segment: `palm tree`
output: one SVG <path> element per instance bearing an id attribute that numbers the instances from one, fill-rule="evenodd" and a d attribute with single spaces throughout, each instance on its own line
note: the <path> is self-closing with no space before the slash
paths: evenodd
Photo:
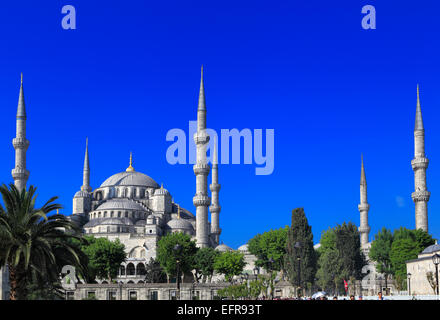
<path id="1" fill-rule="evenodd" d="M 0 188 L 0 192 L 3 200 L 4 208 L 0 203 L 0 266 L 8 265 L 10 286 L 10 300 L 17 300 L 27 299 L 28 287 L 32 284 L 48 284 L 59 283 L 60 275 L 60 268 L 64 264 L 73 264 L 82 271 L 86 270 L 85 256 L 71 240 L 76 239 L 80 240 L 79 229 L 63 215 L 57 213 L 48 217 L 47 214 L 63 207 L 59 204 L 53 203 L 58 197 L 53 197 L 40 208 L 35 208 L 36 190 L 35 186 L 30 186 L 28 190 L 24 189 L 20 192 L 12 183 L 8 187 L 3 184 Z"/>

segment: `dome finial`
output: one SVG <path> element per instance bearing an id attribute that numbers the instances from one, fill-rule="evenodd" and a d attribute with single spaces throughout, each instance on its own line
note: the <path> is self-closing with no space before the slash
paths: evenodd
<path id="1" fill-rule="evenodd" d="M 177 218 L 180 219 L 180 205 L 177 205 L 177 210 L 178 208 L 177 214 Z"/>
<path id="2" fill-rule="evenodd" d="M 130 152 L 130 162 L 129 166 L 126 170 L 126 172 L 133 172 L 135 171 L 132 165 L 132 152 Z"/>

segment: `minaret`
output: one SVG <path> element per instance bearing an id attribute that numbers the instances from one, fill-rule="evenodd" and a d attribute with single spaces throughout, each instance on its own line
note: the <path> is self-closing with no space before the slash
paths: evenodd
<path id="1" fill-rule="evenodd" d="M 415 204 L 415 209 L 416 229 L 421 229 L 428 232 L 428 224 L 427 203 L 430 197 L 430 193 L 427 189 L 426 178 L 426 170 L 430 161 L 425 156 L 425 140 L 423 123 L 420 103 L 419 86 L 417 86 L 417 104 L 414 135 L 414 140 L 415 156 L 411 163 L 414 172 L 415 186 L 415 192 L 412 193 L 412 198 Z"/>
<path id="2" fill-rule="evenodd" d="M 217 143 L 216 138 L 214 142 L 214 147 L 212 167 L 212 183 L 210 187 L 212 198 L 210 209 L 211 215 L 211 234 L 213 235 L 215 244 L 218 245 L 219 243 L 219 238 L 221 231 L 219 224 L 219 214 L 221 210 L 221 207 L 219 203 L 219 193 L 221 186 L 218 182 L 218 164 L 217 147 Z"/>
<path id="3" fill-rule="evenodd" d="M 16 120 L 16 137 L 12 141 L 13 146 L 15 150 L 15 167 L 12 171 L 12 175 L 16 188 L 21 191 L 26 188 L 26 184 L 30 173 L 26 168 L 26 152 L 29 146 L 29 142 L 26 138 L 26 115 L 24 95 L 23 86 L 23 74 L 21 74 L 21 81 Z"/>
<path id="4" fill-rule="evenodd" d="M 203 65 L 201 71 L 201 78 L 198 107 L 197 116 L 197 131 L 194 136 L 194 140 L 197 148 L 196 159 L 196 164 L 192 167 L 196 176 L 196 193 L 193 199 L 193 203 L 196 208 L 196 245 L 201 248 L 209 246 L 208 212 L 208 207 L 211 201 L 207 190 L 208 185 L 207 178 L 210 171 L 210 166 L 207 162 L 206 151 L 207 144 L 209 141 L 209 136 L 206 132 L 206 108 L 203 78 Z"/>
<path id="5" fill-rule="evenodd" d="M 363 160 L 363 156 L 361 156 L 361 167 L 360 190 L 360 204 L 358 205 L 358 209 L 360 213 L 360 225 L 359 230 L 360 234 L 361 246 L 363 248 L 367 245 L 369 241 L 369 237 L 370 227 L 368 224 L 368 217 L 369 205 L 367 199 L 367 185 L 365 172 Z"/>
<path id="6" fill-rule="evenodd" d="M 83 174 L 83 184 L 81 188 L 82 191 L 91 192 L 92 190 L 92 188 L 90 186 L 90 168 L 89 163 L 88 144 L 88 138 L 86 138 L 86 146 L 84 163 Z"/>

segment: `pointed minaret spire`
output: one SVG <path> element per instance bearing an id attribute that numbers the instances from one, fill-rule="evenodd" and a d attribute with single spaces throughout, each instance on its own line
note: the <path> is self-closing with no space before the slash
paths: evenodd
<path id="1" fill-rule="evenodd" d="M 86 146 L 84 162 L 83 173 L 83 184 L 81 188 L 82 191 L 91 192 L 92 190 L 92 188 L 90 186 L 90 167 L 89 163 L 88 144 L 88 138 L 86 138 Z"/>
<path id="2" fill-rule="evenodd" d="M 420 101 L 419 85 L 417 85 L 417 100 L 416 115 L 415 126 L 415 130 L 424 130 L 422 115 Z"/>
<path id="3" fill-rule="evenodd" d="M 126 172 L 133 172 L 135 171 L 132 165 L 132 152 L 130 152 L 130 161 L 129 166 L 126 170 Z"/>
<path id="4" fill-rule="evenodd" d="M 218 165 L 217 144 L 217 140 L 215 136 L 214 140 L 214 144 L 212 166 L 212 182 L 210 187 L 212 198 L 210 209 L 211 213 L 211 233 L 213 237 L 215 244 L 218 245 L 219 243 L 219 237 L 221 233 L 221 229 L 219 225 L 219 214 L 221 210 L 221 207 L 219 203 L 219 193 L 221 186 L 218 182 Z"/>
<path id="5" fill-rule="evenodd" d="M 206 109 L 204 88 L 203 79 L 203 67 L 202 65 L 201 73 L 201 77 L 197 115 L 197 131 L 194 136 L 194 140 L 197 148 L 196 157 L 196 164 L 192 167 L 196 176 L 196 193 L 193 199 L 193 203 L 196 208 L 196 242 L 198 247 L 202 248 L 210 245 L 209 240 L 210 232 L 208 218 L 208 207 L 211 202 L 211 200 L 208 194 L 208 184 L 207 179 L 210 170 L 210 166 L 207 162 L 206 152 L 206 148 L 209 141 L 209 136 L 206 132 Z"/>
<path id="6" fill-rule="evenodd" d="M 362 185 L 366 185 L 366 178 L 363 159 L 363 154 L 361 154 L 361 177 L 360 184 Z"/>
<path id="7" fill-rule="evenodd" d="M 360 213 L 360 225 L 359 230 L 361 243 L 361 247 L 364 248 L 366 247 L 369 241 L 369 237 L 370 227 L 368 224 L 368 217 L 369 205 L 367 199 L 367 185 L 364 165 L 363 158 L 363 153 L 361 156 L 361 168 L 360 191 L 360 204 L 358 205 L 358 209 Z"/>
<path id="8" fill-rule="evenodd" d="M 201 67 L 201 78 L 199 94 L 198 110 L 206 110 L 206 105 L 204 88 L 203 71 L 203 64 Z"/>
<path id="9" fill-rule="evenodd" d="M 14 180 L 14 183 L 18 190 L 21 191 L 26 188 L 26 184 L 29 176 L 29 172 L 26 168 L 26 152 L 29 146 L 29 142 L 26 138 L 26 115 L 24 95 L 23 84 L 23 74 L 21 74 L 21 79 L 20 88 L 17 111 L 16 120 L 16 138 L 13 139 L 12 143 L 15 150 L 15 167 L 12 171 L 12 176 Z"/>
<path id="10" fill-rule="evenodd" d="M 430 197 L 430 193 L 427 189 L 426 176 L 426 172 L 429 162 L 425 155 L 425 134 L 420 103 L 420 99 L 419 86 L 417 86 L 417 100 L 416 117 L 414 133 L 414 152 L 415 156 L 411 163 L 415 177 L 415 192 L 412 193 L 412 198 L 415 204 L 416 229 L 421 229 L 428 232 L 428 222 L 427 203 Z"/>

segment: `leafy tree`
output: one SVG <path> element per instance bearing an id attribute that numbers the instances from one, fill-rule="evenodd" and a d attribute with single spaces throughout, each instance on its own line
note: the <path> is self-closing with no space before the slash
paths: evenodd
<path id="1" fill-rule="evenodd" d="M 157 254 L 156 258 L 165 272 L 169 277 L 173 277 L 177 275 L 177 261 L 179 261 L 179 269 L 184 274 L 190 272 L 194 267 L 194 257 L 197 250 L 195 241 L 192 241 L 190 236 L 183 233 L 178 232 L 176 233 L 171 233 L 164 236 L 158 241 Z M 178 243 L 181 247 L 181 251 L 178 253 L 175 252 L 174 248 Z"/>
<path id="2" fill-rule="evenodd" d="M 318 263 L 319 267 L 317 273 L 318 283 L 322 289 L 328 292 L 335 292 L 338 281 L 336 280 L 337 276 L 341 274 L 341 269 L 340 258 L 338 250 L 334 248 L 330 248 L 326 250 L 322 250 L 319 259 Z"/>
<path id="3" fill-rule="evenodd" d="M 241 253 L 233 251 L 222 252 L 215 260 L 214 265 L 214 270 L 221 274 L 225 276 L 226 281 L 232 282 L 233 277 L 241 274 L 246 263 L 244 260 L 244 255 Z"/>
<path id="4" fill-rule="evenodd" d="M 64 215 L 56 214 L 48 216 L 50 212 L 62 208 L 59 204 L 53 203 L 58 197 L 53 197 L 40 208 L 35 208 L 36 196 L 36 189 L 33 185 L 27 189 L 20 191 L 11 183 L 9 188 L 5 185 L 0 186 L 0 191 L 4 206 L 0 205 L 0 266 L 9 265 L 10 300 L 22 300 L 28 298 L 28 291 L 33 285 L 54 284 L 59 283 L 60 265 L 64 262 L 68 262 L 80 269 L 86 270 L 88 266 L 84 265 L 84 256 L 80 250 L 68 241 L 72 238 L 78 238 L 79 230 Z"/>
<path id="5" fill-rule="evenodd" d="M 194 268 L 196 271 L 196 278 L 197 282 L 202 276 L 206 280 L 207 278 L 211 278 L 214 272 L 214 264 L 216 259 L 220 254 L 218 250 L 208 247 L 198 249 L 195 255 L 194 262 Z"/>
<path id="6" fill-rule="evenodd" d="M 145 281 L 148 283 L 162 283 L 166 282 L 166 275 L 158 261 L 152 258 L 150 258 L 150 260 L 148 264 L 146 264 L 146 274 Z"/>
<path id="7" fill-rule="evenodd" d="M 317 255 L 313 246 L 313 236 L 311 226 L 309 225 L 303 208 L 297 208 L 292 211 L 292 223 L 288 232 L 288 236 L 285 259 L 285 266 L 291 283 L 295 286 L 297 285 L 298 273 L 300 274 L 299 279 L 300 280 L 299 287 L 304 288 L 306 283 L 314 283 L 317 269 Z M 294 245 L 297 243 L 301 244 L 299 248 Z M 300 270 L 298 270 L 298 257 L 300 265 Z"/>
<path id="8" fill-rule="evenodd" d="M 289 228 L 287 227 L 258 234 L 248 242 L 248 248 L 249 252 L 257 257 L 254 265 L 262 267 L 267 270 L 274 270 L 279 271 L 283 269 L 286 250 L 287 238 Z"/>
<path id="9" fill-rule="evenodd" d="M 385 282 L 385 287 L 389 287 L 387 285 L 388 277 L 393 274 L 390 256 L 393 239 L 393 235 L 389 229 L 384 228 L 375 235 L 375 238 L 371 245 L 369 256 L 371 260 L 376 262 L 376 269 L 378 273 L 384 274 Z"/>
<path id="10" fill-rule="evenodd" d="M 390 257 L 393 273 L 395 275 L 396 285 L 404 289 L 406 288 L 406 280 L 405 282 L 407 272 L 406 267 L 406 261 L 417 258 L 418 254 L 420 251 L 419 244 L 411 238 L 401 238 L 393 241 L 390 254 Z"/>
<path id="11" fill-rule="evenodd" d="M 106 238 L 95 238 L 91 236 L 84 236 L 88 243 L 82 246 L 82 249 L 88 257 L 89 259 L 91 273 L 95 277 L 101 279 L 106 279 L 110 282 L 117 276 L 120 266 L 126 259 L 125 246 L 117 238 L 114 242 Z"/>

